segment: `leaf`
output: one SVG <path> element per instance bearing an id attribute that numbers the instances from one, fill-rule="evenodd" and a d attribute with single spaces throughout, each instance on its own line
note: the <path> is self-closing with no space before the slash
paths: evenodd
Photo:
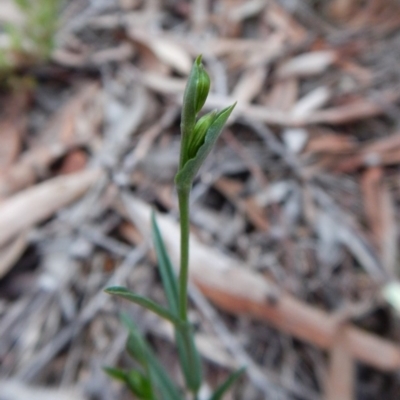
<path id="1" fill-rule="evenodd" d="M 175 328 L 175 338 L 178 349 L 180 362 L 182 371 L 184 374 L 186 384 L 192 391 L 196 392 L 200 386 L 202 378 L 200 356 L 195 346 L 193 335 L 193 327 L 188 323 L 184 324 L 180 323 L 179 328 Z M 132 320 L 127 315 L 123 314 L 121 318 L 123 323 L 129 329 L 129 334 L 126 346 L 129 354 L 145 368 L 151 369 L 149 353 L 152 354 L 150 348 L 138 331 Z M 164 377 L 161 379 L 165 380 L 168 379 Z M 159 368 L 163 369 L 160 364 Z"/>
<path id="2" fill-rule="evenodd" d="M 170 309 L 175 315 L 178 315 L 179 300 L 178 293 L 178 286 L 174 271 L 163 240 L 156 221 L 154 211 L 152 214 L 152 224 L 153 238 L 158 260 L 158 267 L 160 272 Z M 196 382 L 192 377 L 192 375 L 188 357 L 187 340 L 185 341 L 183 336 L 178 329 L 175 328 L 175 339 L 178 350 L 179 357 L 181 368 L 184 374 L 186 384 L 190 387 L 197 386 L 193 384 Z"/>
<path id="3" fill-rule="evenodd" d="M 168 310 L 159 305 L 150 299 L 136 294 L 123 287 L 116 286 L 105 289 L 105 292 L 109 294 L 115 295 L 139 305 L 151 311 L 175 325 L 180 325 L 181 323 L 178 317 L 177 317 Z"/>
<path id="4" fill-rule="evenodd" d="M 170 311 L 174 314 L 178 316 L 178 288 L 177 281 L 171 261 L 169 257 L 162 237 L 156 221 L 154 211 L 151 218 L 152 225 L 153 239 L 158 261 L 158 267 L 161 277 L 168 302 Z"/>
<path id="5" fill-rule="evenodd" d="M 175 336 L 178 349 L 181 368 L 184 374 L 186 385 L 192 392 L 197 393 L 201 385 L 202 379 L 202 372 L 201 359 L 194 341 L 193 328 L 189 322 L 175 329 Z"/>
<path id="6" fill-rule="evenodd" d="M 155 400 L 151 382 L 149 378 L 142 373 L 134 369 L 127 371 L 120 369 L 108 367 L 104 367 L 103 369 L 110 377 L 114 379 L 125 383 L 133 394 L 135 394 L 139 399 L 144 400 Z"/>
<path id="7" fill-rule="evenodd" d="M 126 383 L 131 391 L 142 400 L 155 400 L 151 382 L 150 379 L 138 371 L 131 369 L 126 375 Z"/>
<path id="8" fill-rule="evenodd" d="M 221 400 L 223 396 L 231 387 L 243 373 L 245 371 L 244 367 L 237 371 L 228 376 L 228 377 L 216 390 L 210 398 L 209 400 Z"/>
<path id="9" fill-rule="evenodd" d="M 162 365 L 161 365 L 148 344 L 139 332 L 133 322 L 125 314 L 122 317 L 123 322 L 127 327 L 129 331 L 128 346 L 128 350 L 134 354 L 139 356 L 142 360 L 144 365 L 148 369 L 151 381 L 159 389 L 162 394 L 162 400 L 184 400 Z"/>
<path id="10" fill-rule="evenodd" d="M 178 172 L 175 178 L 175 182 L 178 190 L 181 188 L 186 189 L 190 188 L 193 181 L 198 171 L 215 144 L 225 124 L 236 104 L 235 102 L 232 106 L 226 108 L 218 113 L 214 121 L 208 130 L 203 144 L 199 149 L 195 157 L 187 161 Z"/>
<path id="11" fill-rule="evenodd" d="M 127 373 L 125 370 L 109 367 L 103 367 L 104 372 L 112 378 L 120 381 L 125 382 Z"/>
<path id="12" fill-rule="evenodd" d="M 126 313 L 122 313 L 120 317 L 122 324 L 128 329 L 129 333 L 126 343 L 126 349 L 128 353 L 134 360 L 140 364 L 140 365 L 145 371 L 151 385 L 153 391 L 154 391 L 153 386 L 154 388 L 152 377 L 149 366 L 147 358 L 145 342 L 141 335 L 137 329 L 134 323 L 129 317 Z"/>
<path id="13" fill-rule="evenodd" d="M 163 367 L 158 361 L 149 348 L 149 352 L 152 354 L 149 361 L 151 371 L 154 376 L 154 379 L 162 394 L 162 400 L 185 400 L 183 398 Z"/>
<path id="14" fill-rule="evenodd" d="M 148 365 L 146 357 L 146 351 L 144 347 L 142 346 L 142 342 L 137 340 L 135 336 L 129 335 L 126 344 L 126 348 L 131 357 L 137 361 L 144 369 L 148 369 Z"/>

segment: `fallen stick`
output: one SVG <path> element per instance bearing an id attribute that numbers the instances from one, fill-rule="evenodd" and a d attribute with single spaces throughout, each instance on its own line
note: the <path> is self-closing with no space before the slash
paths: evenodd
<path id="1" fill-rule="evenodd" d="M 27 235 L 23 232 L 6 246 L 0 249 L 0 279 L 2 279 L 11 269 L 19 259 L 26 248 L 28 244 Z"/>
<path id="2" fill-rule="evenodd" d="M 93 99 L 99 99 L 99 88 L 97 84 L 84 84 L 78 92 L 56 112 L 41 134 L 41 138 L 50 138 L 43 144 L 37 144 L 19 156 L 17 161 L 0 172 L 0 200 L 9 196 L 34 184 L 39 178 L 47 175 L 51 164 L 72 150 L 89 142 L 95 134 L 101 121 L 101 114 L 95 110 L 101 109 L 101 102 L 99 106 Z M 85 120 L 84 131 L 83 133 L 79 123 L 84 116 Z"/>
<path id="3" fill-rule="evenodd" d="M 50 165 L 56 160 L 66 154 L 71 146 L 69 146 L 63 143 L 55 143 L 50 145 L 42 146 L 32 149 L 21 157 L 21 159 L 0 174 L 0 199 L 5 198 L 35 183 L 39 175 L 48 170 Z"/>
<path id="4" fill-rule="evenodd" d="M 330 353 L 329 368 L 327 379 L 325 386 L 325 400 L 354 400 L 355 364 L 346 347 L 346 340 L 339 325 L 334 344 Z"/>
<path id="5" fill-rule="evenodd" d="M 71 203 L 85 193 L 89 187 L 99 179 L 102 173 L 100 170 L 88 170 L 73 174 L 54 178 L 21 192 L 7 199 L 0 203 L 0 247 L 17 234 L 48 218 L 57 211 Z"/>
<path id="6" fill-rule="evenodd" d="M 251 315 L 256 318 L 267 321 L 280 330 L 324 349 L 330 349 L 334 346 L 337 329 L 337 320 L 335 316 L 311 306 L 282 291 L 273 283 L 264 277 L 241 266 L 235 259 L 202 244 L 192 236 L 190 244 L 191 248 L 190 263 L 190 278 L 211 301 L 223 310 L 235 314 Z M 400 368 L 400 347 L 389 341 L 355 327 L 349 323 L 343 326 L 344 348 L 357 360 L 385 371 L 392 371 Z M 151 207 L 139 200 L 127 194 L 123 194 L 122 199 L 127 211 L 137 227 L 149 234 Z M 157 221 L 173 262 L 178 266 L 179 250 L 179 229 L 177 224 L 169 217 L 158 215 Z"/>
<path id="7" fill-rule="evenodd" d="M 400 99 L 400 92 L 397 90 L 387 90 L 379 93 L 374 99 L 364 98 L 360 98 L 345 105 L 336 106 L 314 111 L 304 116 L 297 116 L 291 111 L 278 110 L 257 104 L 244 104 L 239 102 L 235 109 L 235 116 L 242 117 L 272 125 L 297 127 L 311 125 L 320 124 L 341 125 L 377 116 L 384 114 L 387 107 Z M 136 70 L 131 70 L 133 78 L 140 82 L 150 89 L 156 91 L 157 93 L 178 95 L 177 102 L 181 102 L 182 94 L 184 87 L 184 79 L 167 77 L 153 73 L 143 73 Z M 214 94 L 210 94 L 205 105 L 205 109 L 223 108 L 232 103 L 235 99 L 231 96 L 223 96 Z"/>
<path id="8" fill-rule="evenodd" d="M 83 400 L 87 399 L 82 390 L 75 388 L 69 388 L 55 389 L 47 387 L 31 386 L 25 384 L 25 383 L 15 380 L 2 380 L 0 383 L 0 398 L 3 399 L 24 400 L 28 399 L 31 400 L 51 400 L 55 399 L 60 400 L 67 400 L 72 399 L 79 400 Z"/>

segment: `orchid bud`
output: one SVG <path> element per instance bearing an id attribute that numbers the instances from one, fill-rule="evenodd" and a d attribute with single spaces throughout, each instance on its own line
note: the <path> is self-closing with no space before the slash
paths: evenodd
<path id="1" fill-rule="evenodd" d="M 233 105 L 226 108 L 217 113 L 213 112 L 202 117 L 195 125 L 188 145 L 183 153 L 183 162 L 175 178 L 175 182 L 178 189 L 190 187 L 199 169 L 214 145 L 236 104 L 235 102 Z"/>
<path id="2" fill-rule="evenodd" d="M 209 93 L 210 87 L 210 78 L 208 74 L 201 63 L 201 59 L 197 62 L 198 68 L 198 76 L 196 88 L 195 102 L 195 106 L 196 114 L 201 110 L 205 103 Z"/>
<path id="3" fill-rule="evenodd" d="M 212 124 L 215 119 L 216 115 L 216 111 L 213 111 L 200 118 L 197 122 L 195 126 L 191 137 L 191 141 L 189 142 L 188 155 L 188 159 L 192 158 L 196 155 L 197 151 L 204 141 L 208 129 Z"/>

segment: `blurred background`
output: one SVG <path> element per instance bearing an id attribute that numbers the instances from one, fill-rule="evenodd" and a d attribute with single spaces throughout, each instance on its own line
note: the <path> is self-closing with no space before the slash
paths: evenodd
<path id="1" fill-rule="evenodd" d="M 157 209 L 159 223 L 173 259 L 178 259 L 179 236 L 177 204 L 173 181 L 178 162 L 180 110 L 185 82 L 193 60 L 200 53 L 213 83 L 206 110 L 238 103 L 226 129 L 195 183 L 192 194 L 191 216 L 192 238 L 190 316 L 196 328 L 196 339 L 205 363 L 204 397 L 234 369 L 246 364 L 247 372 L 226 399 L 349 400 L 400 399 L 400 300 L 399 267 L 400 167 L 400 1 L 392 0 L 0 0 L 0 400 L 123 400 L 132 398 L 121 385 L 108 379 L 101 368 L 131 365 L 125 351 L 126 332 L 119 320 L 121 310 L 130 314 L 176 381 L 181 382 L 170 325 L 137 307 L 117 301 L 103 292 L 104 286 L 122 284 L 164 303 L 149 233 L 149 210 Z"/>

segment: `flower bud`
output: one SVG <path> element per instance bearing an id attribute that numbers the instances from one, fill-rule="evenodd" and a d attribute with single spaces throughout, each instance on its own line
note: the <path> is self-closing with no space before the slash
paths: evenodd
<path id="1" fill-rule="evenodd" d="M 191 135 L 189 136 L 187 146 L 183 147 L 182 158 L 182 163 L 175 178 L 175 182 L 177 186 L 178 190 L 186 189 L 190 188 L 198 171 L 210 152 L 216 142 L 236 104 L 236 103 L 217 113 L 213 112 L 204 116 L 196 123 Z"/>
<path id="2" fill-rule="evenodd" d="M 196 86 L 195 103 L 195 108 L 196 114 L 201 110 L 205 103 L 209 93 L 210 87 L 210 78 L 208 74 L 205 70 L 200 60 L 198 64 L 198 77 Z"/>
<path id="3" fill-rule="evenodd" d="M 193 131 L 189 145 L 188 153 L 188 159 L 193 158 L 196 154 L 199 148 L 200 148 L 204 141 L 208 130 L 214 121 L 216 116 L 216 111 L 212 111 L 199 119 L 196 124 Z"/>

